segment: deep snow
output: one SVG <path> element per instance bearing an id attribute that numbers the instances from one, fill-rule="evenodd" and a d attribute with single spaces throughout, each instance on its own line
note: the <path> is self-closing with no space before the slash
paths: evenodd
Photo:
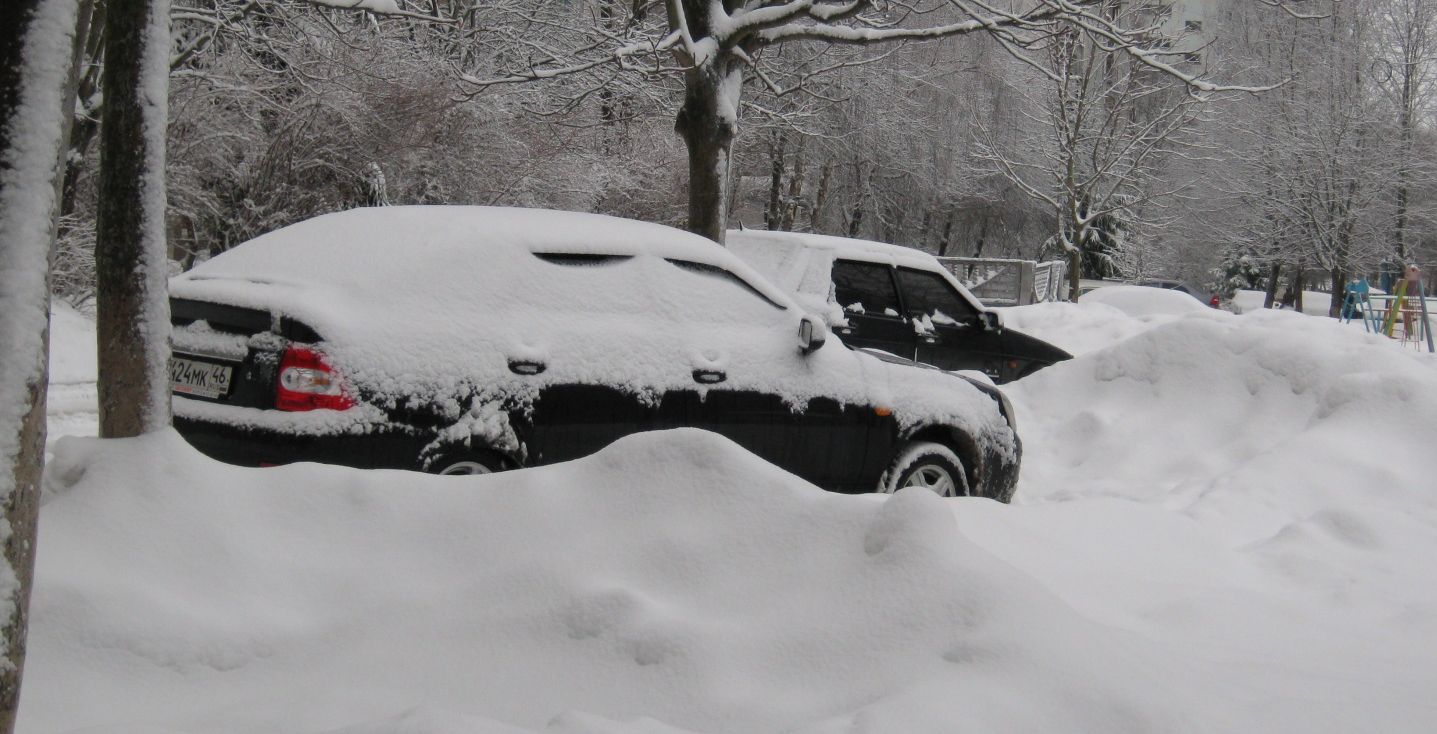
<path id="1" fill-rule="evenodd" d="M 899 732 L 1428 732 L 1437 729 L 1437 573 L 1437 484 L 1430 452 L 1437 439 L 1437 360 L 1323 319 L 1282 312 L 1173 311 L 1160 290 L 1119 303 L 1049 304 L 1007 310 L 1006 322 L 1077 355 L 1006 389 L 1018 407 L 1026 461 L 1014 506 L 905 492 L 892 497 L 827 495 L 755 459 L 721 438 L 692 430 L 632 437 L 582 462 L 485 477 L 438 477 L 304 465 L 259 471 L 227 467 L 198 456 L 170 432 L 130 441 L 61 440 L 47 478 L 30 654 L 19 729 L 26 734 L 82 729 L 205 732 Z"/>

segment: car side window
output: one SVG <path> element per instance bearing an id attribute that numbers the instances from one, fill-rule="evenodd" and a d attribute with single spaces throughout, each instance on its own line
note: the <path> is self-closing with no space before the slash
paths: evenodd
<path id="1" fill-rule="evenodd" d="M 771 299 L 751 284 L 732 272 L 719 266 L 679 259 L 665 258 L 663 267 L 652 273 L 650 282 L 657 312 L 674 321 L 714 324 L 769 325 L 784 322 L 788 318 L 786 306 Z"/>
<path id="2" fill-rule="evenodd" d="M 836 260 L 833 265 L 834 299 L 845 311 L 870 315 L 900 316 L 900 305 L 889 267 L 881 264 L 844 260 Z"/>
<path id="3" fill-rule="evenodd" d="M 963 324 L 977 322 L 978 310 L 965 299 L 940 274 L 906 268 L 898 268 L 898 279 L 903 291 L 909 314 L 913 316 L 928 316 L 937 324 Z"/>

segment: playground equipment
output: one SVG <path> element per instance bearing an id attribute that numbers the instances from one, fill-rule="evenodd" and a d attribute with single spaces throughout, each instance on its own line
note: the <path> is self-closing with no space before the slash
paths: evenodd
<path id="1" fill-rule="evenodd" d="M 1364 280 L 1349 285 L 1344 300 L 1342 315 L 1345 321 L 1350 321 L 1356 311 L 1361 310 L 1365 330 L 1409 343 L 1418 348 L 1424 340 L 1430 352 L 1437 352 L 1434 346 L 1433 326 L 1429 304 L 1437 307 L 1437 299 L 1425 295 L 1421 278 L 1399 280 L 1394 283 L 1395 292 L 1390 294 L 1372 294 Z M 1356 308 L 1358 303 L 1362 304 L 1361 309 Z"/>

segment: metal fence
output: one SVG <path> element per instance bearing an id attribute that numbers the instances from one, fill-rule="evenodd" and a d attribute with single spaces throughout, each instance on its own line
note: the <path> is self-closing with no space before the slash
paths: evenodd
<path id="1" fill-rule="evenodd" d="M 1014 259 L 947 257 L 938 257 L 939 261 L 982 302 L 989 306 L 1008 306 L 1062 300 L 1066 294 L 1066 280 L 1067 262 L 1059 260 L 1044 262 Z"/>

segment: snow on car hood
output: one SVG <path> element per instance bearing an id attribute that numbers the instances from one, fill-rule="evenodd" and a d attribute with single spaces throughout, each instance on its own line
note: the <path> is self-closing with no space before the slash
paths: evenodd
<path id="1" fill-rule="evenodd" d="M 706 389 L 694 383 L 694 369 L 726 371 L 724 387 L 778 393 L 797 410 L 820 394 L 852 403 L 890 406 L 904 426 L 944 422 L 970 431 L 976 438 L 1009 448 L 1016 442 L 992 399 L 948 376 L 892 365 L 847 350 L 835 340 L 811 355 L 800 355 L 796 342 L 801 308 L 729 251 L 701 237 L 663 226 L 597 215 L 528 209 L 449 207 L 373 207 L 322 216 L 261 236 L 172 279 L 172 296 L 253 308 L 297 319 L 321 334 L 326 353 L 367 399 L 386 404 L 414 395 L 439 396 L 456 418 L 482 400 L 534 396 L 548 384 L 606 384 L 655 401 L 665 389 Z M 542 363 L 542 374 L 521 377 L 509 369 L 513 361 Z"/>

